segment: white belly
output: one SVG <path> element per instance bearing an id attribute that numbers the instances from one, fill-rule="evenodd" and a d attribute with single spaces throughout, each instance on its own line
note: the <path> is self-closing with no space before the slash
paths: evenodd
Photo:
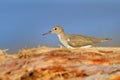
<path id="1" fill-rule="evenodd" d="M 80 47 L 81 48 L 88 48 L 92 47 L 92 45 L 89 45 Z"/>
<path id="2" fill-rule="evenodd" d="M 58 37 L 61 43 L 67 48 L 74 48 L 70 46 L 69 46 L 67 42 L 68 41 L 64 39 L 63 40 L 59 34 Z"/>
<path id="3" fill-rule="evenodd" d="M 64 40 L 66 39 L 62 39 L 60 35 L 57 35 L 61 43 L 67 48 L 75 49 L 75 48 L 71 46 L 66 42 L 69 41 L 70 41 L 70 39 Z M 88 48 L 92 47 L 92 45 L 89 45 L 80 47 L 81 48 Z"/>

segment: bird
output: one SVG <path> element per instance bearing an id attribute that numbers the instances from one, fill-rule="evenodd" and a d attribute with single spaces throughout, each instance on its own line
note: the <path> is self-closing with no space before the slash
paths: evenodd
<path id="1" fill-rule="evenodd" d="M 64 31 L 63 27 L 61 26 L 54 26 L 50 31 L 43 34 L 43 35 L 52 34 L 56 34 L 58 37 L 60 42 L 64 47 L 73 49 L 78 48 L 89 48 L 98 43 L 105 42 L 103 41 L 112 40 L 109 38 L 96 38 L 82 35 L 78 34 L 66 34 Z"/>

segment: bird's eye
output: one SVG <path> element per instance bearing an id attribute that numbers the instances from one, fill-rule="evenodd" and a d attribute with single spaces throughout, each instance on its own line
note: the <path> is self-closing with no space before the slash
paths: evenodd
<path id="1" fill-rule="evenodd" d="M 54 30 L 57 30 L 57 28 L 54 28 Z"/>

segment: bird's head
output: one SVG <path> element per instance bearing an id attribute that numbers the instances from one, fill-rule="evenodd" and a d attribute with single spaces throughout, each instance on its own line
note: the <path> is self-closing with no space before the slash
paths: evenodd
<path id="1" fill-rule="evenodd" d="M 51 33 L 55 34 L 59 34 L 65 31 L 63 29 L 61 26 L 56 26 L 54 27 L 53 27 L 50 31 L 43 34 L 44 35 L 51 34 Z"/>

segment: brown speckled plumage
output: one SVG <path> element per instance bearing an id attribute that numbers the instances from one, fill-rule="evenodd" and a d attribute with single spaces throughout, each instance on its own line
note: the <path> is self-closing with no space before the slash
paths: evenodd
<path id="1" fill-rule="evenodd" d="M 69 48 L 73 48 L 86 46 L 91 45 L 91 46 L 97 43 L 103 42 L 110 39 L 106 38 L 96 38 L 82 35 L 74 34 L 67 34 L 65 33 L 63 28 L 60 26 L 55 26 L 55 27 L 51 29 L 52 30 L 42 35 L 45 35 L 51 33 L 57 34 L 58 37 L 60 41 L 65 47 Z"/>

